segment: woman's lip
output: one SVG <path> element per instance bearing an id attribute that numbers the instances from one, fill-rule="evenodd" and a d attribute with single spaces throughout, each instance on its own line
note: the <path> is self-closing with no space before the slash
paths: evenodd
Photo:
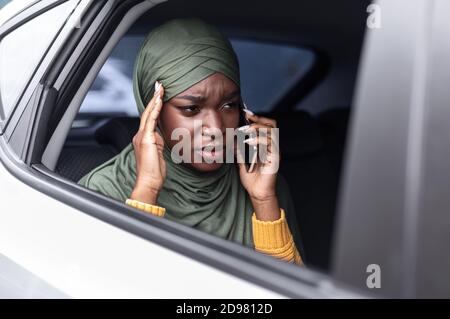
<path id="1" fill-rule="evenodd" d="M 196 150 L 197 153 L 204 158 L 213 158 L 211 159 L 219 158 L 224 154 L 223 149 L 215 150 L 205 150 L 199 149 L 201 150 Z"/>
<path id="2" fill-rule="evenodd" d="M 204 146 L 200 148 L 197 148 L 194 150 L 198 151 L 202 151 L 207 148 L 209 149 L 207 150 L 213 150 L 213 149 L 217 151 L 221 151 L 225 148 L 224 145 L 208 145 Z"/>

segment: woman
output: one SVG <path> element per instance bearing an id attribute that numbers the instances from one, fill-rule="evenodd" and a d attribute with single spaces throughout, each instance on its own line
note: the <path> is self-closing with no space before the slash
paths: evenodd
<path id="1" fill-rule="evenodd" d="M 239 69 L 237 58 L 228 40 L 213 27 L 197 19 L 178 19 L 167 22 L 151 32 L 145 41 L 138 55 L 134 69 L 133 86 L 136 102 L 141 116 L 140 127 L 131 144 L 118 155 L 95 169 L 78 182 L 82 185 L 155 215 L 170 219 L 247 246 L 261 252 L 286 261 L 303 264 L 298 249 L 299 239 L 293 206 L 286 183 L 274 172 L 269 174 L 263 172 L 264 167 L 273 163 L 258 163 L 252 172 L 248 172 L 245 163 L 225 163 L 221 161 L 231 150 L 215 139 L 216 133 L 227 135 L 227 128 L 238 128 L 241 108 Z M 179 140 L 171 135 L 178 128 L 186 129 L 192 138 L 189 155 L 198 156 L 203 160 L 199 163 L 176 163 L 171 156 L 171 151 Z M 247 111 L 246 118 L 252 123 L 246 130 L 266 128 L 270 140 L 277 123 L 272 119 L 264 118 Z M 260 136 L 246 141 L 251 145 L 263 143 Z M 276 153 L 269 148 L 269 158 L 276 159 Z M 201 121 L 200 131 L 195 129 L 194 121 Z M 204 145 L 216 147 L 215 151 L 205 148 Z M 295 245 L 292 233 L 298 241 Z M 202 147 L 197 147 L 199 140 Z"/>

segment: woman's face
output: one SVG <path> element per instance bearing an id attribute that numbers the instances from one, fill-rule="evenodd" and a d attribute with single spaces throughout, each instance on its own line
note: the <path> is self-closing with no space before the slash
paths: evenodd
<path id="1" fill-rule="evenodd" d="M 182 128 L 190 132 L 191 144 L 190 153 L 191 163 L 184 163 L 187 165 L 199 171 L 207 172 L 216 170 L 222 166 L 225 159 L 226 128 L 236 128 L 239 124 L 239 116 L 241 99 L 239 87 L 231 80 L 225 76 L 219 73 L 215 73 L 164 103 L 159 119 L 159 124 L 165 141 L 168 145 L 170 149 L 181 140 L 171 140 L 172 131 L 177 128 Z M 203 149 L 207 146 L 213 145 L 218 147 L 218 151 L 213 152 Z M 194 130 L 194 121 L 201 121 L 201 126 Z M 223 137 L 222 142 L 213 135 L 222 134 Z M 202 159 L 200 163 L 194 162 L 194 156 Z M 219 162 L 216 159 L 221 158 Z M 211 146 L 207 149 L 211 150 Z M 182 151 L 179 155 L 183 155 Z"/>

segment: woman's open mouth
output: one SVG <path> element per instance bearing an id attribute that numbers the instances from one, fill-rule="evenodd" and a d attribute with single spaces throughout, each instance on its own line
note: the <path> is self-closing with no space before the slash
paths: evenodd
<path id="1" fill-rule="evenodd" d="M 202 148 L 196 150 L 196 153 L 200 155 L 204 160 L 211 161 L 216 161 L 223 158 L 224 150 L 224 146 L 222 145 L 215 145 L 213 146 L 206 146 Z"/>

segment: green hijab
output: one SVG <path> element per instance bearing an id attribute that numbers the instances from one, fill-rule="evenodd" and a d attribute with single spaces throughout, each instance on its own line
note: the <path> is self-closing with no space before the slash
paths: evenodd
<path id="1" fill-rule="evenodd" d="M 141 115 L 153 95 L 155 80 L 161 81 L 165 89 L 164 101 L 168 100 L 209 76 L 217 72 L 222 73 L 240 86 L 238 61 L 230 43 L 217 29 L 197 19 L 176 19 L 168 22 L 151 31 L 140 50 L 134 67 L 133 90 L 138 110 Z M 254 248 L 253 242 L 251 217 L 253 209 L 249 196 L 241 184 L 237 164 L 225 163 L 217 170 L 212 172 L 200 172 L 181 164 L 173 163 L 170 154 L 170 149 L 166 146 L 163 153 L 166 161 L 167 176 L 157 201 L 158 205 L 166 208 L 165 218 L 176 221 L 212 234 Z M 122 152 L 95 169 L 81 179 L 79 184 L 115 199 L 125 201 L 131 194 L 136 180 L 136 161 L 133 147 L 131 142 Z M 287 185 L 280 175 L 277 182 L 277 193 L 281 208 L 285 209 L 289 224 L 299 249 L 300 245 L 294 208 Z"/>

